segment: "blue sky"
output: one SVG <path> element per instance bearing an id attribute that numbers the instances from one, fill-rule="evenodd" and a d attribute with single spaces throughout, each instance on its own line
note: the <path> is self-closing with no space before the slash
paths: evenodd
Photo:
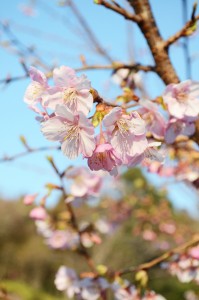
<path id="1" fill-rule="evenodd" d="M 91 46 L 70 10 L 66 7 L 57 6 L 58 1 L 36 0 L 35 5 L 36 14 L 32 17 L 28 17 L 22 13 L 21 6 L 31 3 L 28 1 L 11 0 L 13 1 L 0 1 L 0 20 L 9 22 L 11 30 L 26 47 L 34 46 L 37 53 L 50 65 L 67 65 L 73 67 L 77 67 L 81 65 L 79 58 L 81 54 L 85 55 L 88 64 L 107 64 L 105 60 L 92 51 Z M 143 64 L 151 64 L 152 60 L 145 41 L 136 25 L 126 21 L 120 16 L 104 8 L 94 4 L 92 0 L 74 0 L 77 6 L 86 19 L 91 28 L 102 45 L 115 60 L 129 62 L 129 45 L 134 45 L 134 59 Z M 40 131 L 39 125 L 35 120 L 33 112 L 27 109 L 23 101 L 23 94 L 30 80 L 26 79 L 1 87 L 0 91 L 1 105 L 1 119 L 0 134 L 1 138 L 0 157 L 4 155 L 12 155 L 24 150 L 19 138 L 20 135 L 24 135 L 32 147 L 53 145 L 44 139 Z M 72 163 L 59 152 L 46 152 L 36 153 L 9 163 L 0 164 L 0 193 L 2 197 L 14 198 L 26 193 L 32 193 L 42 190 L 46 182 L 58 182 L 45 157 L 52 154 L 61 169 Z M 181 0 L 171 0 L 163 1 L 151 0 L 151 5 L 162 35 L 167 38 L 181 28 L 183 23 Z M 93 85 L 104 97 L 110 99 L 117 95 L 120 90 L 110 81 L 110 71 L 88 71 L 87 74 Z M 23 75 L 23 70 L 19 62 L 19 57 L 4 47 L 0 47 L 0 79 L 5 78 L 8 74 L 12 76 Z M 196 196 L 186 188 L 176 185 L 171 185 L 169 192 L 177 207 L 186 207 L 195 212 Z M 185 81 L 186 77 L 183 49 L 180 45 L 172 46 L 170 53 L 172 61 L 181 79 Z M 190 55 L 195 58 L 192 65 L 192 79 L 199 80 L 199 47 L 199 35 L 195 33 L 195 36 L 190 38 Z M 165 86 L 155 74 L 143 74 L 144 81 L 151 97 L 161 94 Z M 0 42 L 5 46 L 8 39 L 0 28 Z M 188 0 L 188 15 L 191 14 L 193 1 Z M 74 163 L 78 165 L 83 162 L 79 159 Z M 157 179 L 153 176 L 151 180 L 157 184 Z"/>

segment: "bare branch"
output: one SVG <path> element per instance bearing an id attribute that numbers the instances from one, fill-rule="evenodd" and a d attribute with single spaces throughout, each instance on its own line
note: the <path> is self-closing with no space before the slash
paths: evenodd
<path id="1" fill-rule="evenodd" d="M 130 65 L 117 62 L 113 62 L 112 64 L 108 65 L 85 65 L 81 67 L 75 69 L 76 72 L 82 71 L 97 70 L 112 70 L 116 71 L 123 68 L 131 70 L 136 72 L 140 71 L 149 72 L 155 72 L 156 70 L 154 66 L 148 65 L 142 65 L 138 63 L 134 64 L 130 64 Z M 28 78 L 30 76 L 27 74 L 24 75 L 11 77 L 12 76 L 8 76 L 6 77 L 8 78 L 0 79 L 0 84 L 8 84 L 12 82 Z M 53 73 L 49 72 L 45 74 L 48 78 L 52 77 L 52 74 Z"/>
<path id="2" fill-rule="evenodd" d="M 110 65 L 86 65 L 75 69 L 78 73 L 78 71 L 93 70 L 114 70 L 116 71 L 123 68 L 126 69 L 128 69 L 136 72 L 141 71 L 148 72 L 150 71 L 155 72 L 155 67 L 150 65 L 142 65 L 138 63 L 134 64 L 130 64 L 130 65 L 117 62 L 114 62 Z"/>
<path id="3" fill-rule="evenodd" d="M 135 14 L 132 14 L 130 13 L 119 5 L 113 4 L 109 2 L 108 2 L 105 0 L 98 0 L 97 3 L 98 4 L 103 6 L 111 10 L 116 12 L 124 17 L 125 19 L 130 20 L 136 23 L 140 22 L 141 20 L 140 16 Z"/>
<path id="4" fill-rule="evenodd" d="M 113 61 L 111 57 L 107 52 L 101 45 L 99 41 L 97 39 L 94 33 L 93 33 L 86 20 L 82 15 L 78 9 L 75 5 L 73 1 L 69 0 L 67 2 L 74 14 L 87 34 L 88 37 L 95 47 L 96 51 L 102 55 L 104 57 L 110 62 L 112 62 Z"/>
<path id="5" fill-rule="evenodd" d="M 30 148 L 25 151 L 22 152 L 14 155 L 12 156 L 5 156 L 2 158 L 0 158 L 0 163 L 2 163 L 16 160 L 16 159 L 29 155 L 29 154 L 43 151 L 54 150 L 59 150 L 62 148 L 59 146 L 42 146 L 44 147 L 34 148 Z"/>
<path id="6" fill-rule="evenodd" d="M 173 35 L 168 39 L 164 42 L 164 47 L 167 48 L 173 44 L 182 37 L 184 37 L 189 35 L 191 35 L 187 33 L 189 32 L 188 30 L 193 26 L 195 22 L 197 22 L 199 19 L 199 15 L 197 15 L 194 20 L 194 22 L 193 24 L 193 20 L 188 21 L 184 26 L 183 28 Z"/>
<path id="7" fill-rule="evenodd" d="M 149 269 L 162 262 L 166 260 L 175 254 L 178 254 L 199 243 L 199 236 L 198 234 L 194 236 L 193 237 L 193 238 L 189 241 L 179 246 L 164 253 L 160 256 L 148 262 L 141 264 L 138 266 L 135 267 L 133 266 L 115 273 L 119 276 L 132 272 L 136 272 L 140 270 L 145 270 Z"/>

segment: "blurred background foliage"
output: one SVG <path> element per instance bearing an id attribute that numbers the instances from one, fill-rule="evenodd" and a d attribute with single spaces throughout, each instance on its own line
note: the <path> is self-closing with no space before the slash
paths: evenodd
<path id="1" fill-rule="evenodd" d="M 156 189 L 148 182 L 139 169 L 131 169 L 124 174 L 122 180 L 122 193 L 113 199 L 110 193 L 105 193 L 98 206 L 91 207 L 84 204 L 76 208 L 77 218 L 80 223 L 86 220 L 90 224 L 94 224 L 97 219 L 109 219 L 113 229 L 109 235 L 101 235 L 104 241 L 99 245 L 95 245 L 89 249 L 93 256 L 96 264 L 103 264 L 115 270 L 124 268 L 151 260 L 165 251 L 189 239 L 191 234 L 198 231 L 199 223 L 185 212 L 175 210 L 169 200 L 165 191 Z M 87 270 L 87 266 L 77 254 L 66 250 L 51 250 L 44 242 L 42 237 L 37 235 L 34 223 L 29 217 L 30 208 L 24 205 L 22 199 L 11 201 L 6 201 L 2 199 L 0 203 L 1 216 L 0 221 L 0 299 L 27 300 L 40 300 L 67 299 L 56 290 L 54 284 L 55 274 L 60 265 L 64 264 L 81 272 Z M 156 266 L 150 272 L 149 287 L 170 300 L 183 300 L 186 292 L 190 290 L 197 292 L 197 287 L 193 284 L 183 284 Z M 51 216 L 56 216 L 63 207 L 63 202 L 61 198 L 56 207 L 50 209 Z M 134 282 L 134 274 L 128 274 L 126 278 Z"/>

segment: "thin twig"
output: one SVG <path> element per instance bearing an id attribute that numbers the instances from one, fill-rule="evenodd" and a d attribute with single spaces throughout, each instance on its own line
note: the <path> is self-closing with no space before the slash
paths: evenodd
<path id="1" fill-rule="evenodd" d="M 59 150 L 62 148 L 59 146 L 50 146 L 52 147 L 46 146 L 42 146 L 44 147 L 35 148 L 31 148 L 27 150 L 20 153 L 18 153 L 12 156 L 5 156 L 2 158 L 0 158 L 0 163 L 2 163 L 16 160 L 17 159 L 28 155 L 32 153 L 44 151 L 53 150 Z"/>
<path id="2" fill-rule="evenodd" d="M 183 46 L 185 59 L 186 67 L 186 77 L 190 79 L 191 79 L 191 64 L 189 50 L 189 40 L 187 36 L 186 37 L 185 35 L 184 40 Z M 183 24 L 185 24 L 186 23 L 188 19 L 187 4 L 187 0 L 182 0 L 183 12 Z"/>
<path id="3" fill-rule="evenodd" d="M 75 69 L 76 72 L 94 70 L 112 70 L 116 71 L 123 68 L 126 69 L 128 69 L 136 72 L 140 71 L 149 72 L 155 72 L 155 67 L 150 65 L 142 65 L 138 63 L 129 65 L 116 62 L 111 63 L 113 64 L 107 65 L 86 65 Z M 26 74 L 24 75 L 11 77 L 11 76 L 6 77 L 8 78 L 0 79 L 0 84 L 8 84 L 12 82 L 17 81 L 28 78 L 28 74 Z M 52 77 L 52 73 L 47 72 L 49 73 L 46 74 L 48 78 Z"/>
<path id="4" fill-rule="evenodd" d="M 193 20 L 191 20 L 189 21 L 185 24 L 183 28 L 169 38 L 164 42 L 164 47 L 167 48 L 173 44 L 177 41 L 182 37 L 187 36 L 187 31 L 193 24 Z M 199 15 L 197 15 L 194 22 L 198 21 L 199 19 Z"/>
<path id="5" fill-rule="evenodd" d="M 102 47 L 100 43 L 91 29 L 86 20 L 80 12 L 77 7 L 74 3 L 74 2 L 70 0 L 67 2 L 73 12 L 76 17 L 92 43 L 95 47 L 96 51 L 99 53 L 110 62 L 112 62 L 113 61 L 111 57 L 106 50 Z"/>
<path id="6" fill-rule="evenodd" d="M 139 15 L 133 14 L 130 13 L 119 5 L 113 4 L 104 0 L 98 0 L 98 3 L 97 4 L 101 5 L 111 10 L 116 12 L 124 17 L 125 19 L 133 21 L 133 22 L 137 23 L 141 21 L 141 17 Z"/>
<path id="7" fill-rule="evenodd" d="M 148 262 L 141 264 L 138 266 L 133 266 L 115 273 L 119 276 L 132 272 L 136 272 L 140 270 L 145 270 L 149 269 L 162 262 L 166 260 L 175 254 L 178 254 L 182 252 L 190 247 L 195 245 L 199 243 L 199 236 L 197 233 L 191 240 L 173 249 L 166 252 L 160 256 Z"/>
<path id="8" fill-rule="evenodd" d="M 87 263 L 91 270 L 92 271 L 96 273 L 96 269 L 94 265 L 94 263 L 90 255 L 85 247 L 82 242 L 82 233 L 79 227 L 75 213 L 72 206 L 70 202 L 65 201 L 66 207 L 70 215 L 70 219 L 71 225 L 76 233 L 77 233 L 79 237 L 80 245 L 79 243 L 78 253 L 84 257 Z M 63 174 L 65 173 L 59 172 L 59 171 L 55 164 L 53 159 L 52 158 L 48 158 L 48 160 L 55 171 L 59 178 L 61 183 L 61 187 L 60 188 L 62 191 L 64 199 L 66 199 L 68 195 L 65 189 L 64 183 L 64 179 Z"/>

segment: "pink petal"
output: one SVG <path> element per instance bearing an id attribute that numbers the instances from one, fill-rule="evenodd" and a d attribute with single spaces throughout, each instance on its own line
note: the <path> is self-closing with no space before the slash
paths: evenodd
<path id="1" fill-rule="evenodd" d="M 32 80 L 39 83 L 44 86 L 47 86 L 47 79 L 44 73 L 34 67 L 30 67 L 29 73 Z"/>
<path id="2" fill-rule="evenodd" d="M 53 74 L 53 78 L 56 86 L 68 88 L 70 87 L 74 87 L 76 84 L 76 75 L 74 70 L 69 67 L 64 66 L 60 66 L 62 67 L 56 68 L 54 69 Z"/>

